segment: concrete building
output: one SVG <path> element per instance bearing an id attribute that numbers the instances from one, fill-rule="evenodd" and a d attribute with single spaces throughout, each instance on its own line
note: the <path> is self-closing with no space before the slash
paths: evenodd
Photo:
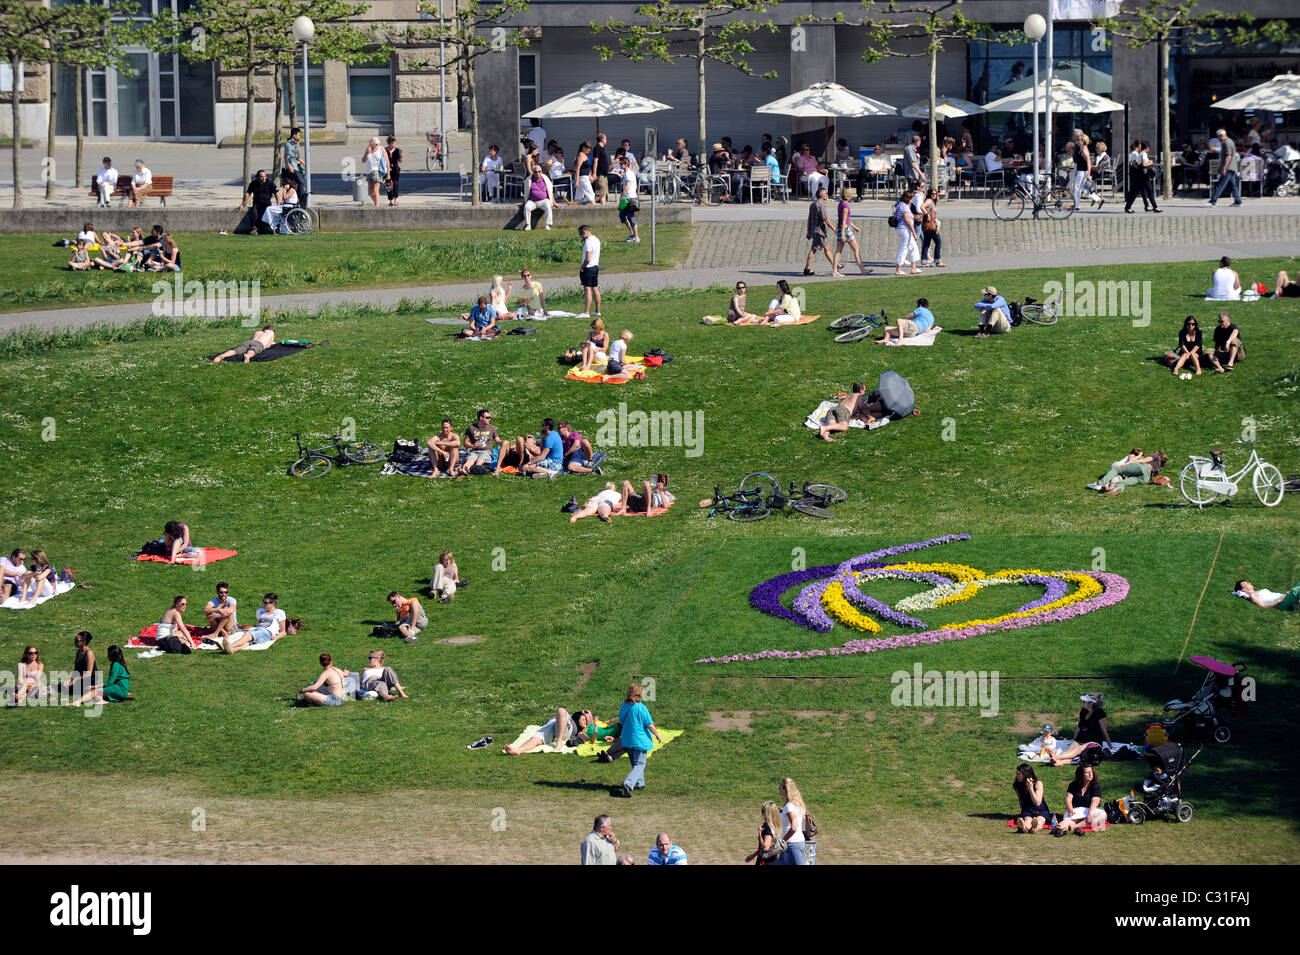
<path id="1" fill-rule="evenodd" d="M 482 147 L 496 141 L 512 156 L 524 113 L 595 78 L 661 100 L 674 108 L 659 114 L 608 120 L 603 127 L 615 141 L 627 136 L 640 152 L 644 126 L 657 126 L 661 148 L 681 136 L 699 151 L 693 63 L 631 62 L 619 56 L 603 64 L 592 47 L 617 40 L 591 31 L 592 22 L 636 19 L 634 3 L 623 0 L 532 0 L 529 10 L 512 23 L 531 39 L 527 48 L 508 47 L 476 61 Z M 894 57 L 870 64 L 863 61 L 863 29 L 846 25 L 793 23 L 800 14 L 855 13 L 856 6 L 816 1 L 776 3 L 769 15 L 777 30 L 753 34 L 752 72 L 777 74 L 775 79 L 747 76 L 723 64 L 708 63 L 707 138 L 731 137 L 737 147 L 758 142 L 761 135 L 821 134 L 821 123 L 755 114 L 756 106 L 821 80 L 832 80 L 888 103 L 904 106 L 927 97 L 928 73 L 925 57 Z M 242 137 L 244 129 L 244 77 L 176 56 L 160 56 L 141 49 L 129 50 L 136 76 L 94 70 L 85 73 L 86 131 L 90 139 L 212 142 Z M 334 62 L 309 64 L 312 125 L 356 138 L 392 131 L 410 140 L 438 128 L 441 103 L 449 129 L 460 119 L 455 71 L 449 69 L 445 88 L 437 76 L 438 50 L 400 47 L 387 62 L 353 67 Z M 1130 136 L 1157 141 L 1157 54 L 1154 45 L 1135 51 L 1120 43 L 1112 45 L 1086 21 L 1056 24 L 1055 57 L 1083 87 L 1130 104 Z M 1174 50 L 1171 73 L 1175 136 L 1194 134 L 1220 121 L 1212 102 L 1282 71 L 1300 72 L 1300 47 L 1279 50 L 1260 43 L 1253 48 Z M 1016 77 L 1033 72 L 1031 46 L 1020 42 L 952 42 L 938 60 L 938 93 L 986 102 L 999 96 Z M 1046 12 L 1047 0 L 964 0 L 963 13 L 1011 34 L 1019 31 L 1028 12 Z M 50 76 L 46 67 L 23 70 L 24 125 L 29 138 L 43 139 L 48 121 Z M 372 0 L 370 9 L 356 18 L 393 38 L 422 20 L 417 0 Z M 856 148 L 910 130 L 911 121 L 900 118 L 838 121 L 835 132 Z M 1295 0 L 1222 0 L 1217 8 L 1300 24 Z M 1024 118 L 997 114 L 974 119 L 979 146 L 1022 128 Z M 575 143 L 594 134 L 594 122 L 568 120 L 546 123 L 548 134 L 560 140 L 572 156 Z M 1061 130 L 1075 123 L 1112 143 L 1122 132 L 1105 116 L 1058 119 Z M 259 76 L 255 130 L 272 129 L 271 76 Z M 141 17 L 189 9 L 192 0 L 140 0 Z M 58 96 L 58 135 L 74 134 L 73 96 Z M 76 75 L 62 67 L 57 76 L 59 90 L 71 90 Z M 921 53 L 920 39 L 900 41 L 901 52 Z M 10 114 L 0 109 L 0 135 L 6 134 Z M 457 0 L 443 0 L 448 13 Z M 301 69 L 292 80 L 301 89 Z"/>

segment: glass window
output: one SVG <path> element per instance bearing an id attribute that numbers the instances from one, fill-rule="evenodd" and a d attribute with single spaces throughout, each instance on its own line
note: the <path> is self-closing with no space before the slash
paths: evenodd
<path id="1" fill-rule="evenodd" d="M 325 120 L 325 84 L 323 66 L 319 63 L 310 63 L 308 75 L 310 99 L 310 120 L 312 124 L 323 124 Z M 293 123 L 301 118 L 303 107 L 303 78 L 300 64 L 293 72 L 293 78 L 298 114 L 291 119 Z M 289 107 L 286 82 L 286 94 L 283 106 L 287 117 Z"/>
<path id="2" fill-rule="evenodd" d="M 152 133 L 150 119 L 150 53 L 133 53 L 128 55 L 129 68 L 135 75 L 131 76 L 125 71 L 117 71 L 117 93 L 118 135 L 125 137 L 149 137 Z"/>
<path id="3" fill-rule="evenodd" d="M 349 110 L 352 118 L 379 121 L 388 121 L 392 115 L 392 91 L 391 74 L 387 68 L 380 69 L 354 68 L 349 71 Z"/>
<path id="4" fill-rule="evenodd" d="M 535 109 L 539 104 L 538 96 L 539 80 L 539 55 L 535 53 L 526 53 L 520 52 L 518 57 L 519 73 L 519 115 L 523 116 Z"/>
<path id="5" fill-rule="evenodd" d="M 191 63 L 181 58 L 178 63 L 179 77 L 179 90 L 180 136 L 187 138 L 211 138 L 214 134 L 213 65 L 209 63 Z"/>

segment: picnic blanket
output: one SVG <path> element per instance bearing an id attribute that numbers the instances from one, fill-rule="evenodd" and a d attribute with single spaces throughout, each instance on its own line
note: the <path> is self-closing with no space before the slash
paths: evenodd
<path id="1" fill-rule="evenodd" d="M 648 514 L 645 510 L 629 511 L 612 511 L 610 517 L 638 516 L 647 516 L 654 517 L 661 516 L 671 509 L 672 503 L 665 507 L 658 507 L 652 508 Z"/>
<path id="2" fill-rule="evenodd" d="M 249 362 L 257 362 L 272 361 L 313 348 L 330 344 L 329 340 L 301 345 L 288 345 L 281 343 L 274 344 L 253 357 Z M 244 363 L 241 355 L 223 360 L 222 364 L 240 364 Z M 210 361 L 216 357 L 216 354 L 204 356 L 206 361 Z"/>
<path id="3" fill-rule="evenodd" d="M 902 346 L 927 347 L 933 345 L 938 333 L 942 331 L 942 327 L 936 325 L 919 335 L 911 337 L 903 338 L 900 343 Z"/>
<path id="4" fill-rule="evenodd" d="M 1050 761 L 1048 756 L 1042 754 L 1043 738 L 1041 734 L 1029 743 L 1018 745 L 1017 761 L 1029 762 L 1046 763 Z M 1141 754 L 1141 747 L 1134 744 L 1112 742 L 1108 744 L 1104 743 L 1099 744 L 1110 758 L 1116 758 L 1119 754 L 1131 752 L 1133 756 L 1126 755 L 1121 758 L 1129 759 Z M 1074 741 L 1070 740 L 1054 739 L 1055 749 L 1058 754 L 1066 751 Z M 1072 765 L 1079 763 L 1079 758 L 1075 757 L 1071 762 Z"/>
<path id="5" fill-rule="evenodd" d="M 74 589 L 77 585 L 75 581 L 67 581 L 57 580 L 55 584 L 55 590 L 53 594 L 46 593 L 31 603 L 20 603 L 17 594 L 10 597 L 0 605 L 4 609 L 29 609 Z"/>
<path id="6" fill-rule="evenodd" d="M 457 317 L 431 317 L 424 320 L 431 325 L 448 326 L 468 326 L 468 321 Z"/>
<path id="7" fill-rule="evenodd" d="M 815 410 L 805 420 L 805 426 L 816 431 L 830 422 L 829 412 L 839 403 L 834 400 L 826 400 L 821 402 Z M 878 419 L 870 427 L 864 420 L 857 418 L 850 419 L 849 428 L 867 428 L 872 431 L 888 424 L 892 418 L 886 416 Z"/>
<path id="8" fill-rule="evenodd" d="M 535 753 L 547 753 L 574 754 L 586 757 L 594 757 L 612 746 L 612 741 L 592 742 L 587 740 L 575 747 L 557 747 L 545 745 L 536 748 L 523 755 Z M 656 744 L 654 749 L 647 754 L 648 759 L 661 749 L 683 734 L 683 730 L 671 730 L 659 728 L 659 732 L 662 742 Z M 517 747 L 541 732 L 541 725 L 530 725 L 509 745 Z"/>
<path id="9" fill-rule="evenodd" d="M 432 478 L 434 474 L 434 465 L 427 452 L 423 452 L 409 462 L 401 463 L 388 460 L 380 473 L 384 475 L 399 474 L 418 477 Z"/>
<path id="10" fill-rule="evenodd" d="M 712 325 L 754 326 L 759 324 L 774 327 L 783 327 L 808 324 L 820 319 L 821 313 L 808 315 L 802 315 L 798 321 L 792 322 L 784 322 L 778 324 L 753 321 L 742 321 L 734 323 L 728 322 L 724 316 L 707 315 L 702 318 L 702 323 Z"/>
<path id="11" fill-rule="evenodd" d="M 202 565 L 227 559 L 237 555 L 237 551 L 218 548 L 198 548 L 202 553 L 202 557 L 188 556 L 181 556 L 176 559 L 175 564 L 196 565 Z M 138 554 L 135 560 L 140 561 L 167 563 L 167 558 L 155 555 Z"/>
<path id="12" fill-rule="evenodd" d="M 138 634 L 130 639 L 126 644 L 127 648 L 147 649 L 156 648 L 158 624 L 152 624 L 141 629 Z M 199 638 L 206 636 L 212 632 L 213 628 L 209 626 L 189 626 L 188 628 L 192 636 Z"/>
<path id="13" fill-rule="evenodd" d="M 591 368 L 584 372 L 572 367 L 565 376 L 568 379 L 589 383 L 623 384 L 630 380 L 639 372 L 644 376 L 645 369 L 644 356 L 634 356 L 628 355 L 624 364 L 624 370 L 622 374 L 615 376 L 605 375 L 606 364 L 593 364 Z"/>

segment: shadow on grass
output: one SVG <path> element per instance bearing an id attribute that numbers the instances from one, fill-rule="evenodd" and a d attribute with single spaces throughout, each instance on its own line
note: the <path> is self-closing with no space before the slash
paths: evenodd
<path id="1" fill-rule="evenodd" d="M 538 780 L 533 785 L 547 788 L 572 790 L 609 792 L 619 787 L 614 782 L 608 783 L 600 783 L 581 781 L 560 781 Z"/>

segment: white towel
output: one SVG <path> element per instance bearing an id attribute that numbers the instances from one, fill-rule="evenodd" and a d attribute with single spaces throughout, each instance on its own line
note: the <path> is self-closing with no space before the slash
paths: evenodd
<path id="1" fill-rule="evenodd" d="M 934 344 L 937 334 L 943 329 L 939 326 L 933 326 L 927 331 L 916 336 L 904 338 L 900 341 L 903 346 L 924 347 L 930 346 Z"/>
<path id="2" fill-rule="evenodd" d="M 818 407 L 805 419 L 805 426 L 816 431 L 829 422 L 829 413 L 839 402 L 832 400 L 827 400 L 820 403 Z M 855 418 L 850 421 L 850 428 L 867 428 L 866 422 Z"/>
<path id="3" fill-rule="evenodd" d="M 47 592 L 32 603 L 20 603 L 17 595 L 9 597 L 0 607 L 7 609 L 29 609 L 65 593 L 75 588 L 77 583 L 70 581 L 57 581 L 55 585 L 55 593 L 51 594 Z"/>

